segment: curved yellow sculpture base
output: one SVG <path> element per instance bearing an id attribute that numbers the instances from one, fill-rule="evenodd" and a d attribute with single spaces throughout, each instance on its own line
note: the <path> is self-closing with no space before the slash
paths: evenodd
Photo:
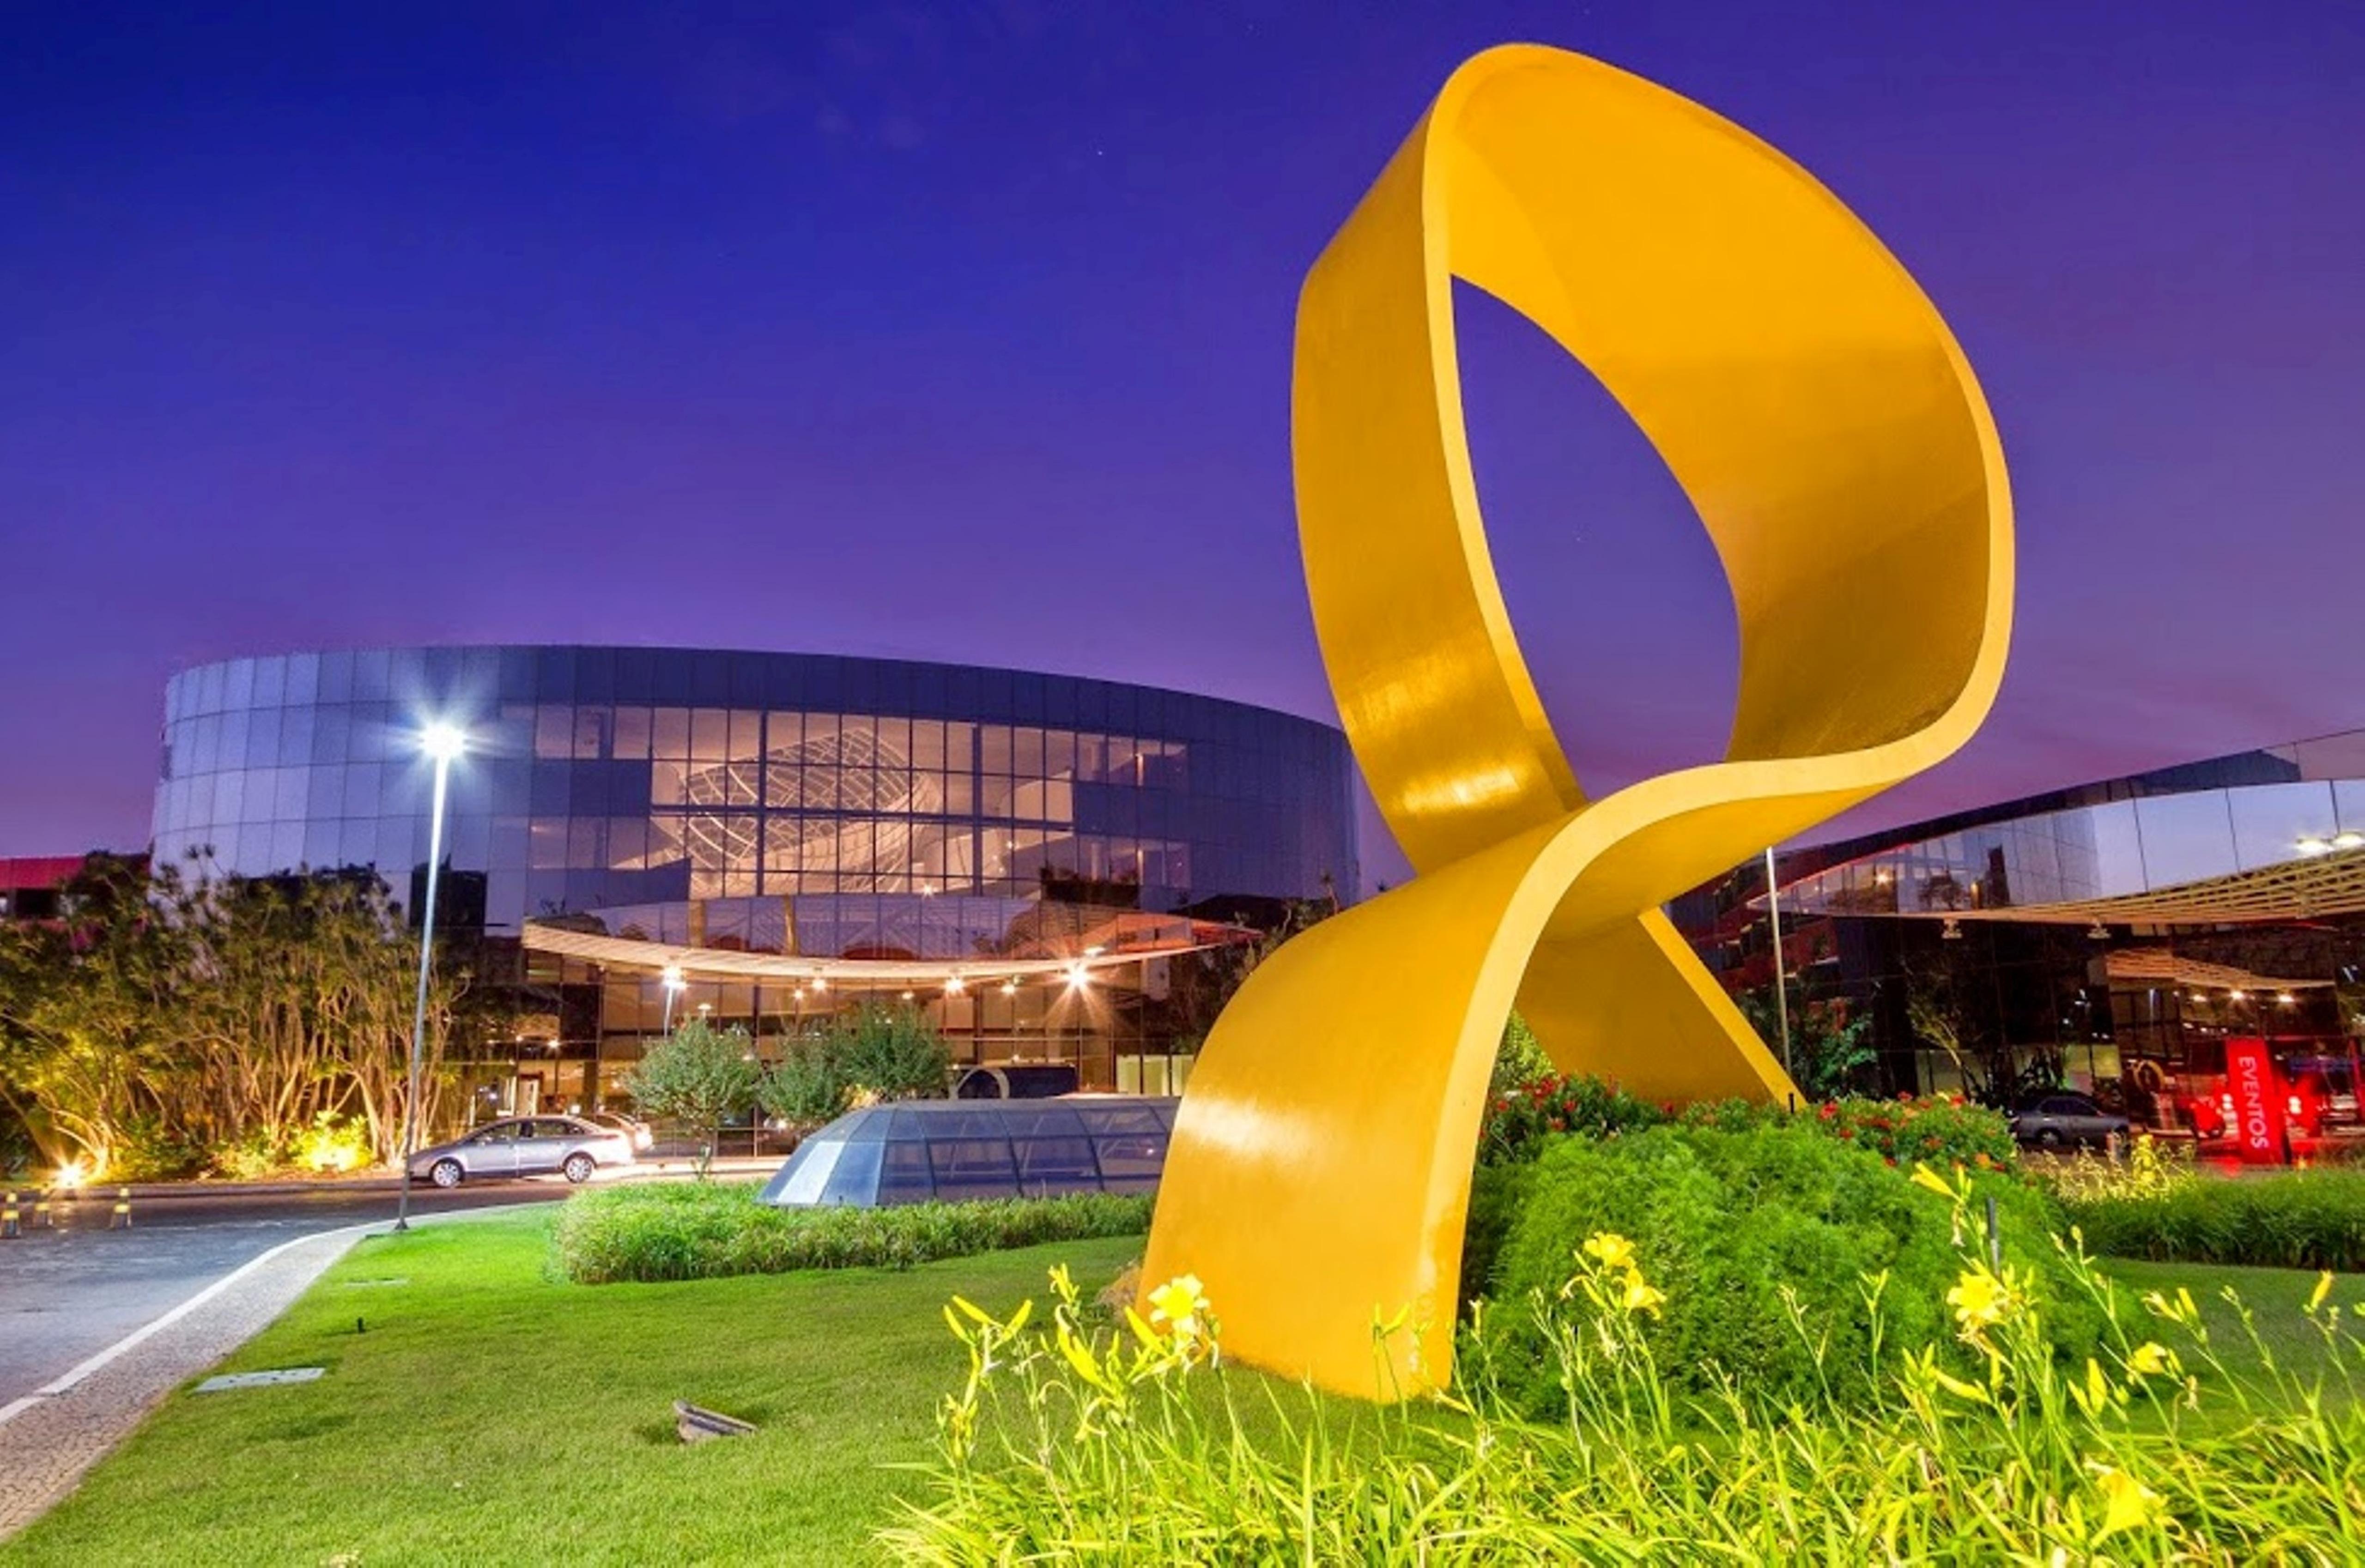
<path id="1" fill-rule="evenodd" d="M 1939 760 L 1968 738 L 1994 698 L 2008 637 L 2012 583 L 2009 497 L 1992 420 L 1949 330 L 1906 272 L 1834 197 L 1772 149 L 1689 101 L 1582 56 L 1520 45 L 1485 52 L 1459 70 L 1312 271 L 1300 303 L 1293 427 L 1300 526 L 1309 595 L 1341 719 L 1383 812 L 1418 876 L 1294 939 L 1257 970 L 1224 1013 L 1195 1069 L 1170 1152 L 1144 1277 L 1200 1276 L 1234 1357 L 1355 1395 L 1418 1393 L 1448 1378 L 1463 1219 L 1486 1081 L 1506 1017 L 1516 1002 L 1559 1067 L 1608 1075 L 1646 1097 L 1775 1099 L 1791 1091 L 1782 1070 L 1658 911 L 1680 890 Z M 1489 562 L 1463 427 L 1451 286 L 1458 276 L 1520 310 L 1597 374 L 1653 441 L 1709 527 L 1734 593 L 1743 667 L 1727 761 L 1651 779 L 1587 803 L 1541 708 Z M 1375 1344 L 1373 1323 L 1404 1314 L 1404 1329 Z"/>

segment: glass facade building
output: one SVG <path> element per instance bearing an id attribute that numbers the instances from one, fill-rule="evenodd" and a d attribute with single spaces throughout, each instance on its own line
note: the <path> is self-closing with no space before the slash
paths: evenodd
<path id="1" fill-rule="evenodd" d="M 2161 1129 L 2208 1128 L 2222 1087 L 2227 1038 L 2266 1038 L 2308 1115 L 2337 1103 L 2343 1120 L 2356 1115 L 2357 1051 L 2365 1033 L 2365 731 L 2247 751 L 2009 801 L 1867 836 L 1783 853 L 1776 862 L 1783 973 L 1792 1011 L 1818 1003 L 1869 1018 L 1884 1090 L 1964 1090 L 2000 1068 L 2063 1081 Z M 1771 998 L 1776 959 L 1762 860 L 1685 896 L 1670 911 L 1705 963 L 1736 994 Z"/>
<path id="2" fill-rule="evenodd" d="M 1268 710 L 1177 691 L 1020 671 L 831 655 L 580 646 L 374 649 L 239 658 L 185 670 L 167 688 L 152 853 L 244 875 L 373 867 L 414 919 L 427 860 L 432 767 L 417 745 L 428 722 L 461 725 L 470 744 L 452 770 L 438 923 L 499 941 L 538 920 L 693 946 L 859 960 L 963 958 L 1071 931 L 1080 942 L 1110 919 L 1250 921 L 1291 901 L 1351 897 L 1357 883 L 1350 751 L 1336 728 Z M 631 1058 L 615 1042 L 656 1033 L 666 1000 L 652 976 L 597 972 L 529 954 L 527 978 L 541 997 L 521 1033 L 558 1060 Z M 978 1060 L 1023 1059 L 1083 1026 L 998 989 L 958 1008 Z M 767 1031 L 811 1016 L 816 1000 L 751 983 L 695 984 L 678 1002 Z M 568 1103 L 600 1099 L 597 1074 Z M 1122 1077 L 1113 1059 L 1087 1078 Z"/>

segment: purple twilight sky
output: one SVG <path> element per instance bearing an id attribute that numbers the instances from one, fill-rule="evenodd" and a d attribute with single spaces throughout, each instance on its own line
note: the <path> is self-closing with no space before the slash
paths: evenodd
<path id="1" fill-rule="evenodd" d="M 2365 723 L 2365 7 L 2324 0 L 1994 0 L 1988 4 L 953 5 L 79 5 L 27 0 L 0 19 L 0 856 L 143 842 L 163 682 L 176 666 L 244 652 L 398 642 L 633 642 L 832 650 L 1007 664 L 1169 684 L 1331 717 L 1296 573 L 1288 468 L 1287 387 L 1293 298 L 1305 268 L 1456 61 L 1490 42 L 1526 38 L 1593 52 L 1696 97 L 1781 146 L 1849 201 L 1919 276 L 1962 338 L 1998 414 L 2016 481 L 2023 588 L 2012 672 L 1989 728 L 1964 756 L 1855 818 L 1894 820 L 2123 770 Z M 1647 447 L 1586 376 L 1491 301 L 1467 299 L 1467 372 L 1481 483 L 1515 620 L 1565 741 L 1595 789 L 1715 753 L 1732 691 L 1732 616 L 1706 540 Z M 1367 823 L 1366 876 L 1401 875 L 1394 848 Z"/>

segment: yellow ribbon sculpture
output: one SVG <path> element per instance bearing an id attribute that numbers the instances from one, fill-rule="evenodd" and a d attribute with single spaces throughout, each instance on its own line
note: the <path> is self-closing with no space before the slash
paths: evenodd
<path id="1" fill-rule="evenodd" d="M 1295 937 L 1255 971 L 1222 1015 L 1190 1081 L 1167 1163 L 1143 1277 L 1200 1276 L 1234 1358 L 1355 1395 L 1417 1393 L 1448 1379 L 1463 1226 L 1490 1066 L 1514 1002 L 1560 1069 L 1607 1075 L 1647 1098 L 1780 1100 L 1786 1074 L 1659 911 L 1669 897 L 1943 759 L 1970 736 L 1997 692 L 2008 641 L 2013 566 L 2007 476 L 1991 418 L 1955 338 L 1904 268 L 1834 196 L 1777 151 L 1694 103 L 1594 60 L 1538 46 L 1505 46 L 1462 66 L 1312 269 L 1299 303 L 1293 415 L 1298 513 L 1308 593 L 1339 713 L 1380 808 L 1418 877 Z M 1713 536 L 1737 609 L 1742 671 L 1728 760 L 1652 778 L 1588 802 L 1540 706 L 1491 567 L 1463 431 L 1452 290 L 1459 277 L 1517 308 L 1595 374 L 1653 442 Z"/>

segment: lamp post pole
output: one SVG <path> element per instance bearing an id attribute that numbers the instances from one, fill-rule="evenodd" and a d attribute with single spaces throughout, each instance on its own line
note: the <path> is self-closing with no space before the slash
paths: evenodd
<path id="1" fill-rule="evenodd" d="M 1774 848 L 1767 846 L 1765 856 L 1779 1031 L 1785 1076 L 1792 1075 L 1792 1045 L 1787 1002 L 1787 987 L 1785 958 L 1783 950 Z"/>
<path id="2" fill-rule="evenodd" d="M 421 738 L 421 745 L 434 762 L 431 826 L 412 1034 L 409 1061 L 408 1092 L 403 1119 L 400 1185 L 394 1230 L 407 1231 L 412 1159 L 418 1143 L 424 1033 L 432 967 L 441 853 L 450 765 L 465 747 L 465 735 L 448 725 L 432 726 Z"/>
<path id="3" fill-rule="evenodd" d="M 676 996 L 687 986 L 679 966 L 667 965 L 661 973 L 661 985 L 664 991 L 663 1021 L 661 1034 L 669 1037 L 671 1031 L 671 1015 Z"/>

